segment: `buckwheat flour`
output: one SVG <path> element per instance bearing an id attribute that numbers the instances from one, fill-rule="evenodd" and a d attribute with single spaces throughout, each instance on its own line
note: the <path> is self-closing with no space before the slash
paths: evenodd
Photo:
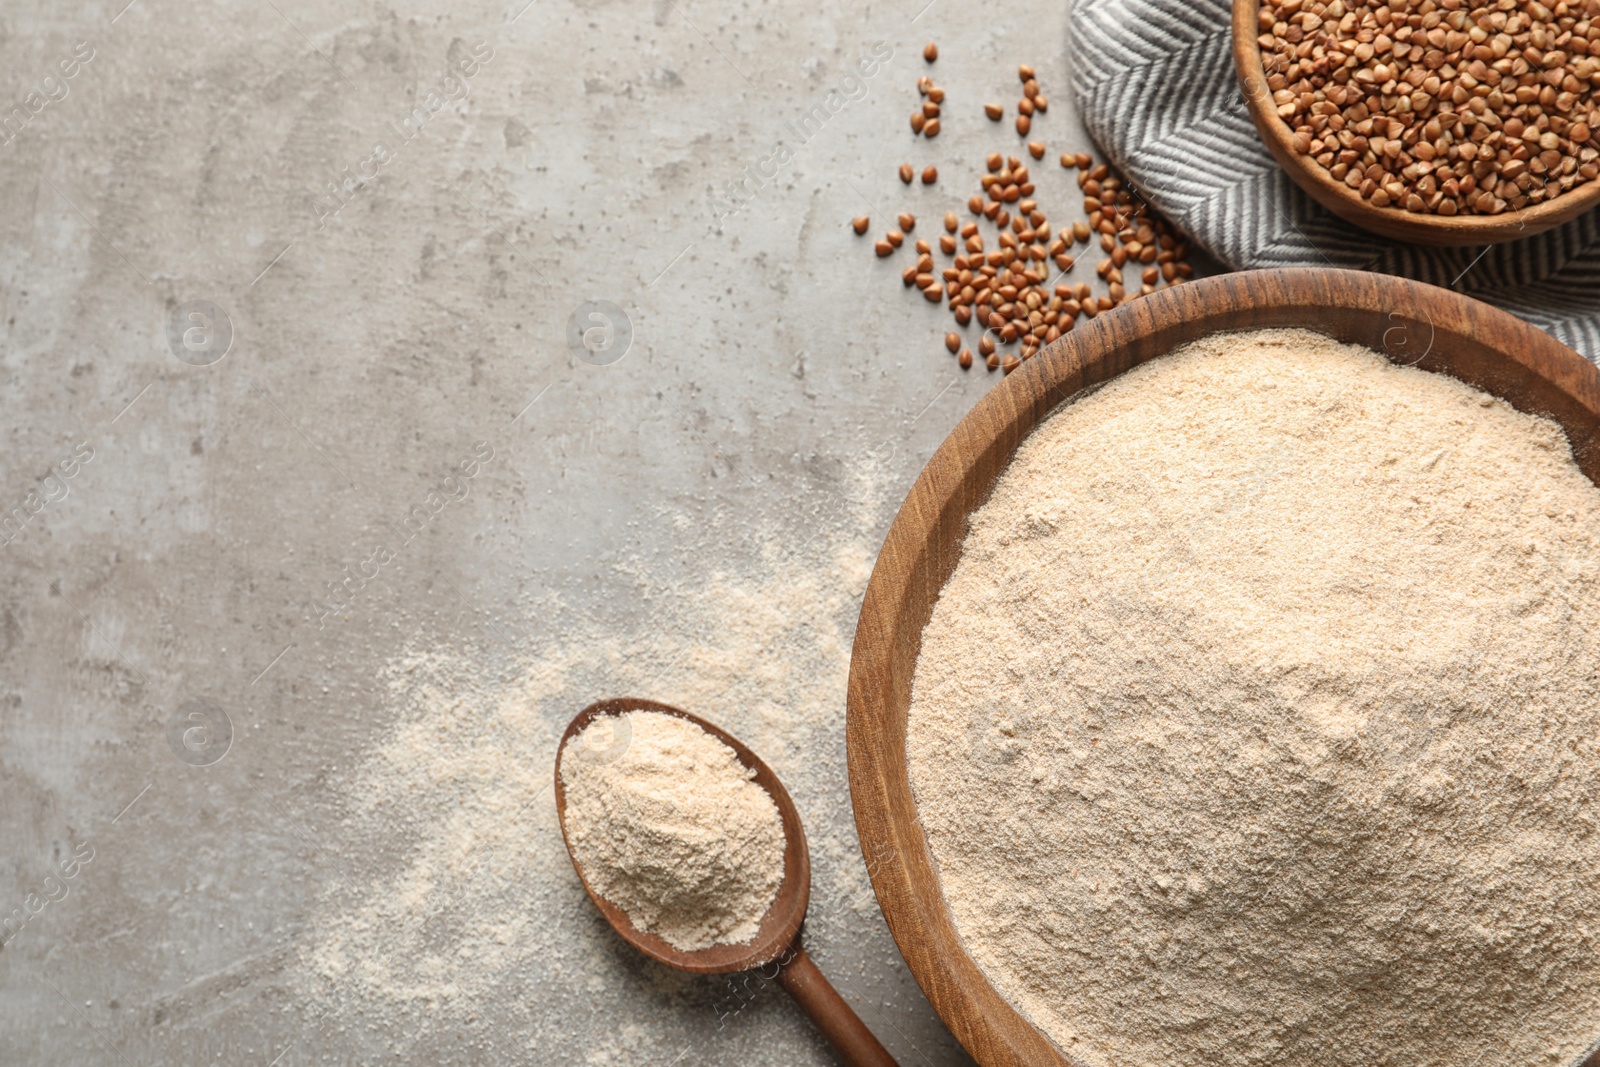
<path id="1" fill-rule="evenodd" d="M 1208 337 L 1062 408 L 1033 432 L 972 522 L 961 559 L 925 627 L 907 734 L 911 781 L 947 902 L 966 945 L 992 983 L 1064 1048 L 1090 1065 L 1570 1065 L 1600 1036 L 1600 775 L 1600 492 L 1578 471 L 1561 430 L 1447 377 L 1392 365 L 1375 353 L 1301 331 L 1275 330 Z"/>
<path id="2" fill-rule="evenodd" d="M 626 913 L 636 928 L 657 934 L 676 948 L 687 951 L 750 942 L 776 895 L 784 871 L 784 832 L 777 805 L 727 744 L 685 719 L 658 712 L 634 711 L 595 720 L 568 742 L 561 764 L 567 835 L 577 861 L 592 889 Z"/>

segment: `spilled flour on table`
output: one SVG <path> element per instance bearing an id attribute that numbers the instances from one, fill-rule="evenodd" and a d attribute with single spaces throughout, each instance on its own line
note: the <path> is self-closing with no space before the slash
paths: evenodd
<path id="1" fill-rule="evenodd" d="M 611 603 L 638 603 L 632 624 L 620 627 L 552 599 L 535 611 L 518 643 L 540 651 L 499 674 L 484 662 L 484 649 L 460 644 L 414 649 L 393 658 L 384 680 L 396 721 L 359 768 L 338 784 L 347 812 L 337 848 L 362 875 L 340 879 L 319 898 L 302 948 L 297 985 L 318 1011 L 342 1025 L 370 1029 L 374 1040 L 403 1060 L 410 1035 L 459 1031 L 500 1052 L 562 1053 L 548 1062 L 632 1062 L 677 1038 L 724 1041 L 719 1056 L 779 1062 L 816 1045 L 794 1012 L 793 1048 L 739 1047 L 716 996 L 728 980 L 685 976 L 646 962 L 621 943 L 588 901 L 565 853 L 554 812 L 552 782 L 557 739 L 573 715 L 596 698 L 619 695 L 646 696 L 694 711 L 744 740 L 780 775 L 805 821 L 814 867 L 808 944 L 858 940 L 878 918 L 850 816 L 844 745 L 845 687 L 855 619 L 873 560 L 883 499 L 871 464 L 861 466 L 828 506 L 845 514 L 840 520 L 759 536 L 742 523 L 735 534 L 684 516 L 663 518 L 698 543 L 683 546 L 692 580 L 664 579 L 655 560 L 633 560 L 619 567 Z M 586 1050 L 566 1043 L 599 1015 L 612 1022 L 611 1039 Z M 753 557 L 726 565 L 729 544 Z"/>

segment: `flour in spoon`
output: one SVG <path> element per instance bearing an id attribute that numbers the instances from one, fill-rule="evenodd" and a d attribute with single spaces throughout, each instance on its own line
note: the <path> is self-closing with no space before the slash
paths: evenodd
<path id="1" fill-rule="evenodd" d="M 566 831 L 575 858 L 593 891 L 625 911 L 636 928 L 654 933 L 684 952 L 751 941 L 777 893 L 784 871 L 784 832 L 776 803 L 726 744 L 685 719 L 657 712 L 635 711 L 596 719 L 567 743 L 561 763 Z"/>

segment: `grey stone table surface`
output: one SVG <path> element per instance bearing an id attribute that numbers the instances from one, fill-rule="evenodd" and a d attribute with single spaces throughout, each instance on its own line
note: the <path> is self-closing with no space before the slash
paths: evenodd
<path id="1" fill-rule="evenodd" d="M 914 210 L 926 230 L 973 192 L 984 152 L 1020 150 L 1011 129 L 982 119 L 981 103 L 1015 101 L 1017 62 L 1034 63 L 1053 106 L 1035 128 L 1052 152 L 1038 168 L 1041 201 L 1075 218 L 1075 191 L 1054 154 L 1088 147 L 1066 95 L 1064 4 L 644 2 L 10 2 L 0 12 L 0 279 L 4 430 L 0 461 L 0 1063 L 291 1065 L 365 1062 L 617 1064 L 833 1062 L 802 1016 L 766 982 L 681 977 L 632 956 L 600 924 L 559 849 L 547 781 L 558 730 L 588 700 L 621 691 L 691 704 L 749 740 L 792 786 L 816 855 L 812 952 L 903 1064 L 968 1063 L 906 971 L 872 899 L 851 818 L 844 764 L 844 668 L 864 577 L 900 499 L 941 438 L 1000 375 L 960 371 L 940 343 L 950 319 L 898 284 L 905 256 L 879 261 L 847 221 Z M 949 91 L 942 137 L 914 141 L 905 121 L 925 71 Z M 937 185 L 900 185 L 900 162 L 940 165 Z"/>

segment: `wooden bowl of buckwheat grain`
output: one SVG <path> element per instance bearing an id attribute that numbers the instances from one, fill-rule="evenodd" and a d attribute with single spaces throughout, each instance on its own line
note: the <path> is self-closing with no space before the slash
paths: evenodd
<path id="1" fill-rule="evenodd" d="M 1302 189 L 1339 217 L 1382 236 L 1429 245 L 1471 245 L 1510 240 L 1554 227 L 1600 204 L 1600 0 L 1358 0 L 1233 0 L 1233 43 L 1236 72 L 1252 119 L 1272 154 Z"/>
<path id="2" fill-rule="evenodd" d="M 847 739 L 852 801 L 870 880 L 908 967 L 953 1033 L 984 1067 L 1377 1067 L 1600 1064 L 1600 633 L 1600 370 L 1532 325 L 1457 293 L 1385 275 L 1320 268 L 1229 273 L 1161 291 L 1082 324 L 1010 375 L 964 417 L 922 470 L 887 535 L 864 598 L 849 673 Z"/>

